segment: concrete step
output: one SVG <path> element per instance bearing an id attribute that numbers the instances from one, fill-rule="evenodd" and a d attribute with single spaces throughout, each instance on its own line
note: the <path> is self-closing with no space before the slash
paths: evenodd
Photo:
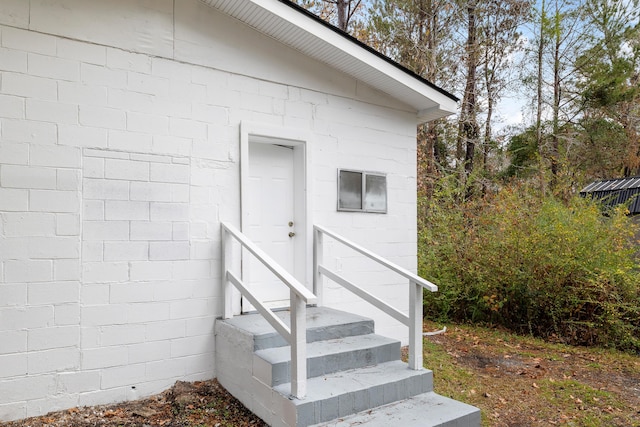
<path id="1" fill-rule="evenodd" d="M 374 334 L 367 334 L 313 342 L 307 345 L 307 378 L 311 378 L 340 371 L 348 370 L 396 360 L 400 359 L 400 342 L 389 338 Z M 283 346 L 255 351 L 253 366 L 253 375 L 259 380 L 268 385 L 274 386 L 290 382 L 290 346 Z"/>
<path id="2" fill-rule="evenodd" d="M 324 307 L 307 307 L 307 343 L 325 340 L 341 338 L 352 336 L 370 334 L 374 332 L 374 324 L 373 320 L 360 316 Z M 237 328 L 246 333 L 253 335 L 255 350 L 286 346 L 288 344 L 260 314 L 247 314 L 222 321 L 227 325 Z M 285 324 L 290 325 L 290 314 L 289 309 L 275 312 Z"/>
<path id="3" fill-rule="evenodd" d="M 368 410 L 346 417 L 339 418 L 326 423 L 317 424 L 312 427 L 350 427 L 354 426 L 375 427 L 399 426 L 406 427 L 478 427 L 481 421 L 480 410 L 474 407 L 439 395 L 433 392 L 425 393 L 403 400 Z"/>
<path id="4" fill-rule="evenodd" d="M 217 379 L 227 390 L 269 425 L 275 427 L 305 427 L 324 423 L 328 426 L 350 426 L 364 423 L 370 427 L 393 425 L 411 427 L 415 426 L 480 427 L 480 418 L 477 409 L 433 394 L 433 373 L 428 370 L 415 371 L 399 360 L 400 353 L 397 341 L 374 335 L 373 321 L 363 317 L 326 308 L 311 308 L 307 309 L 308 370 L 307 393 L 304 399 L 292 398 L 289 380 L 290 351 L 286 343 L 260 315 L 245 315 L 226 320 L 217 320 L 215 326 L 215 358 Z M 277 312 L 285 323 L 289 324 L 289 311 Z"/>
<path id="5" fill-rule="evenodd" d="M 329 374 L 309 379 L 307 386 L 307 395 L 304 400 L 290 399 L 283 412 L 287 418 L 283 420 L 285 425 L 307 426 L 333 420 L 367 410 L 429 392 L 433 391 L 433 376 L 430 370 L 411 371 L 406 364 L 398 360 L 377 365 Z M 285 397 L 290 396 L 290 383 L 274 386 L 274 391 Z"/>

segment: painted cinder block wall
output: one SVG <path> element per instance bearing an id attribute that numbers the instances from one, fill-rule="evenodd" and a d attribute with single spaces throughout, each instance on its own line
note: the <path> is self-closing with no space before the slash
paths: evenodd
<path id="1" fill-rule="evenodd" d="M 242 121 L 308 131 L 312 171 L 312 219 L 412 270 L 416 271 L 415 110 L 264 36 L 196 0 L 3 0 L 0 6 L 0 420 L 18 419 L 65 408 L 133 399 L 159 392 L 180 380 L 214 378 L 214 321 L 222 312 L 220 296 L 220 220 L 240 223 L 239 164 L 239 129 Z M 336 172 L 339 167 L 388 173 L 388 214 L 336 213 Z M 408 295 L 406 283 L 327 241 L 326 263 L 369 287 L 372 291 L 405 311 Z M 407 330 L 331 284 L 324 297 L 327 305 L 373 316 L 380 333 L 406 339 Z"/>

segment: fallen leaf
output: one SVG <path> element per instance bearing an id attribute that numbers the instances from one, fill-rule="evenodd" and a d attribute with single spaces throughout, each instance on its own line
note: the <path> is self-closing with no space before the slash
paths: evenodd
<path id="1" fill-rule="evenodd" d="M 133 411 L 133 415 L 136 415 L 145 418 L 149 418 L 157 413 L 156 412 L 156 411 L 152 409 L 148 408 L 140 408 L 138 409 Z"/>
<path id="2" fill-rule="evenodd" d="M 532 387 L 537 389 L 540 387 L 534 382 L 532 385 Z"/>

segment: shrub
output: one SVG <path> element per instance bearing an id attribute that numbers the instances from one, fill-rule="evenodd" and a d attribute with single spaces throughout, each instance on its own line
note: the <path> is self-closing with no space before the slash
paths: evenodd
<path id="1" fill-rule="evenodd" d="M 520 333 L 527 333 L 572 344 L 609 346 L 640 352 L 640 279 L 634 255 L 636 250 L 631 240 L 637 227 L 626 215 L 624 207 L 613 209 L 605 216 L 597 203 L 577 196 L 565 202 L 550 196 L 544 196 L 522 186 L 512 185 L 495 194 L 476 200 L 460 202 L 445 180 L 429 201 L 421 200 L 421 221 L 419 227 L 419 267 L 421 275 L 439 285 L 439 293 L 425 295 L 425 315 L 433 320 L 484 322 L 498 324 Z"/>

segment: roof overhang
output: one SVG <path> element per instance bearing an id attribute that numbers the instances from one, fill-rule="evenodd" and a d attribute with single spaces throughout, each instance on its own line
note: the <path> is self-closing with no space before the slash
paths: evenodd
<path id="1" fill-rule="evenodd" d="M 200 0 L 208 5 L 243 22 L 258 31 L 314 59 L 326 64 L 383 92 L 415 109 L 419 123 L 431 121 L 455 113 L 458 99 L 452 95 L 356 40 L 356 39 L 328 24 L 287 0 Z"/>

